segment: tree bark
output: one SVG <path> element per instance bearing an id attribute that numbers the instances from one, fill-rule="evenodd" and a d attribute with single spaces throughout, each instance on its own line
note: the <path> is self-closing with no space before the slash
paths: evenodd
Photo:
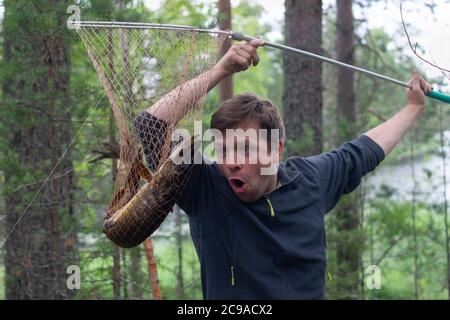
<path id="1" fill-rule="evenodd" d="M 112 270 L 113 284 L 113 295 L 115 300 L 119 300 L 121 297 L 121 283 L 122 285 L 121 276 L 120 255 L 120 247 L 116 246 L 117 245 L 112 244 L 113 248 L 113 266 Z"/>
<path id="2" fill-rule="evenodd" d="M 130 271 L 131 285 L 132 299 L 138 299 L 142 300 L 144 298 L 143 294 L 144 294 L 143 280 L 144 282 L 143 273 L 141 267 L 141 251 L 142 249 L 139 245 L 138 247 L 130 249 Z"/>
<path id="3" fill-rule="evenodd" d="M 230 0 L 218 0 L 218 12 L 219 30 L 231 30 L 232 26 L 232 17 Z M 220 101 L 224 101 L 233 97 L 233 80 L 231 75 L 221 81 L 219 84 L 219 93 Z M 222 56 L 228 51 L 231 46 L 231 39 L 225 39 L 222 46 L 220 50 L 220 56 Z"/>
<path id="4" fill-rule="evenodd" d="M 147 238 L 143 243 L 145 250 L 147 258 L 149 274 L 152 287 L 153 297 L 154 300 L 160 300 L 162 299 L 157 270 L 157 265 L 156 260 L 154 255 L 153 246 L 151 239 L 152 238 Z"/>
<path id="5" fill-rule="evenodd" d="M 336 209 L 336 217 L 337 239 L 336 245 L 337 253 L 337 280 L 338 298 L 347 299 L 354 299 L 359 298 L 359 287 L 360 281 L 359 277 L 361 248 L 361 238 L 359 226 L 358 196 L 356 191 L 351 194 L 343 197 Z M 353 71 L 342 68 L 337 68 L 337 129 L 338 145 L 350 140 L 354 138 L 357 133 L 355 97 L 354 86 L 354 75 Z M 348 64 L 354 64 L 353 54 L 354 48 L 354 34 L 352 4 L 352 0 L 337 0 L 336 45 L 337 59 Z"/>
<path id="6" fill-rule="evenodd" d="M 113 295 L 116 300 L 121 299 L 121 286 L 122 282 L 120 260 L 120 248 L 112 243 L 113 255 L 112 279 L 113 285 Z M 109 118 L 109 125 L 108 129 L 109 133 L 109 145 L 118 145 L 115 136 L 115 123 L 113 111 L 114 110 L 110 109 Z M 114 61 L 113 54 L 114 46 L 112 34 L 110 30 L 108 33 L 108 53 L 109 67 L 111 73 L 114 69 Z M 118 166 L 119 150 L 116 157 L 112 156 L 111 159 L 111 167 L 112 181 L 114 185 L 118 172 Z"/>
<path id="7" fill-rule="evenodd" d="M 175 218 L 175 235 L 177 250 L 178 260 L 177 283 L 177 297 L 180 301 L 184 299 L 184 287 L 183 264 L 183 253 L 182 222 L 181 218 L 182 218 L 180 210 L 177 206 L 174 210 Z"/>
<path id="8" fill-rule="evenodd" d="M 338 133 L 339 144 L 353 138 L 356 133 L 356 110 L 355 101 L 354 78 L 354 71 L 343 68 L 337 68 L 337 103 Z M 337 11 L 336 34 L 336 51 L 338 60 L 348 64 L 354 64 L 354 30 L 353 23 L 352 0 L 336 0 Z"/>
<path id="9" fill-rule="evenodd" d="M 3 77 L 3 99 L 8 118 L 1 117 L 3 129 L 7 131 L 8 149 L 5 153 L 5 159 L 9 159 L 3 169 L 5 176 L 5 187 L 12 190 L 19 185 L 30 185 L 18 191 L 9 192 L 5 198 L 7 240 L 6 245 L 5 265 L 6 299 L 68 299 L 75 292 L 67 289 L 65 272 L 68 265 L 76 263 L 77 253 L 76 221 L 73 215 L 73 196 L 74 177 L 70 151 L 60 160 L 62 154 L 71 141 L 70 56 L 67 29 L 65 25 L 65 13 L 68 3 L 46 0 L 37 5 L 31 3 L 24 7 L 20 2 L 4 1 L 5 11 L 3 23 L 4 45 L 4 63 L 14 69 Z M 62 221 L 73 226 L 70 232 L 61 232 Z M 46 180 L 43 185 L 29 182 Z M 55 167 L 54 174 L 45 179 Z M 39 22 L 31 17 L 40 16 Z M 41 21 L 53 22 L 42 25 Z"/>
<path id="10" fill-rule="evenodd" d="M 286 156 L 299 155 L 306 156 L 320 153 L 322 149 L 322 62 L 293 53 L 284 51 L 283 56 L 284 81 L 283 102 L 283 109 L 287 140 L 286 151 Z M 285 41 L 286 45 L 321 54 L 322 48 L 322 0 L 285 0 Z"/>

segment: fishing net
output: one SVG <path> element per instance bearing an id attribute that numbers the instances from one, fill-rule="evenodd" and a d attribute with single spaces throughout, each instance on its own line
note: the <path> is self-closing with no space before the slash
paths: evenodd
<path id="1" fill-rule="evenodd" d="M 175 165 L 174 156 L 181 156 L 186 147 L 191 148 L 193 152 L 199 138 L 194 136 L 194 120 L 201 120 L 204 102 L 208 84 L 208 71 L 217 60 L 220 47 L 227 34 L 223 32 L 146 24 L 95 22 L 82 22 L 77 29 L 106 93 L 117 124 L 120 148 L 118 166 L 118 173 L 115 181 L 113 194 L 105 213 L 104 232 L 116 244 L 122 247 L 132 247 L 141 243 L 157 229 L 171 210 L 192 170 L 193 162 Z M 151 115 L 151 108 L 158 102 L 158 107 L 167 108 L 168 119 L 161 121 Z M 191 135 L 191 139 L 171 140 L 174 129 L 186 129 Z M 189 91 L 195 92 L 195 97 L 185 102 L 181 93 L 186 91 L 185 85 L 190 85 Z M 189 104 L 187 113 L 181 115 L 174 111 L 180 103 Z M 167 103 L 163 102 L 169 92 L 176 95 Z M 198 81 L 188 81 L 192 79 L 201 79 Z"/>

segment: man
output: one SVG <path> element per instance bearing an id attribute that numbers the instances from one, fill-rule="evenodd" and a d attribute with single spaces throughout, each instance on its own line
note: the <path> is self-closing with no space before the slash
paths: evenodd
<path id="1" fill-rule="evenodd" d="M 277 166 L 278 170 L 271 174 L 261 174 L 268 164 L 257 161 L 252 163 L 236 161 L 236 156 L 228 157 L 226 153 L 237 149 L 238 138 L 224 141 L 220 149 L 225 152 L 218 163 L 203 163 L 195 166 L 177 203 L 188 215 L 191 234 L 201 265 L 201 277 L 203 294 L 206 299 L 323 299 L 325 290 L 326 246 L 324 222 L 325 214 L 335 206 L 342 194 L 349 193 L 359 185 L 362 177 L 374 169 L 394 147 L 424 111 L 424 94 L 432 88 L 415 72 L 411 81 L 412 89 L 407 90 L 407 106 L 389 120 L 335 151 L 311 157 L 293 157 Z M 168 94 L 136 119 L 136 126 L 142 130 L 142 125 L 151 125 L 154 129 L 140 136 L 150 168 L 155 169 L 159 155 L 156 146 L 148 141 L 162 140 L 168 127 L 179 121 L 195 104 L 202 87 L 210 90 L 226 77 L 259 64 L 257 49 L 265 43 L 258 39 L 250 42 L 234 45 L 210 71 L 184 84 Z M 264 145 L 273 157 L 273 163 L 280 161 L 284 143 L 284 126 L 278 110 L 270 101 L 262 100 L 252 94 L 241 94 L 223 103 L 212 117 L 211 128 L 224 132 L 228 129 L 267 129 L 278 133 L 278 139 L 274 143 L 268 140 L 254 139 L 244 136 L 245 147 L 255 150 Z M 251 152 L 245 149 L 244 158 L 248 158 Z M 153 137 L 157 132 L 159 140 Z"/>

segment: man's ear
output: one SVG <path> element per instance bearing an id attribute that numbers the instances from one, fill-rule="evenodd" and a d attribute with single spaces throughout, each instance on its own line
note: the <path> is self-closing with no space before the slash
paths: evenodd
<path id="1" fill-rule="evenodd" d="M 278 150 L 279 154 L 278 157 L 278 161 L 281 162 L 282 158 L 283 151 L 284 145 L 284 141 L 280 140 L 279 140 L 278 144 L 279 143 L 278 149 L 280 150 Z"/>

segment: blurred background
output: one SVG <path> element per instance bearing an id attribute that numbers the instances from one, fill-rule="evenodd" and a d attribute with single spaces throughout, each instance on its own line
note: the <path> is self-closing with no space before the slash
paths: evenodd
<path id="1" fill-rule="evenodd" d="M 412 70 L 418 69 L 437 91 L 450 92 L 450 32 L 448 16 L 450 1 L 316 0 L 234 0 L 205 1 L 199 0 L 151 0 L 42 1 L 0 0 L 0 290 L 0 299 L 202 299 L 200 269 L 185 214 L 176 207 L 146 246 L 124 249 L 114 246 L 101 231 L 104 212 L 112 193 L 117 161 L 104 147 L 117 144 L 117 130 L 103 89 L 82 42 L 75 31 L 67 28 L 66 21 L 75 11 L 67 8 L 74 4 L 79 10 L 81 20 L 149 22 L 190 25 L 198 27 L 230 29 L 320 54 L 407 81 Z M 327 217 L 328 266 L 327 275 L 327 299 L 450 299 L 450 269 L 448 201 L 450 194 L 450 172 L 448 154 L 450 150 L 450 106 L 428 99 L 425 114 L 378 170 L 364 179 L 361 187 L 345 198 Z M 283 112 L 288 137 L 286 154 L 307 156 L 331 150 L 389 118 L 406 103 L 404 88 L 271 48 L 261 48 L 261 64 L 247 72 L 237 74 L 208 95 L 203 116 L 205 127 L 221 101 L 241 92 L 253 92 L 276 103 Z"/>

